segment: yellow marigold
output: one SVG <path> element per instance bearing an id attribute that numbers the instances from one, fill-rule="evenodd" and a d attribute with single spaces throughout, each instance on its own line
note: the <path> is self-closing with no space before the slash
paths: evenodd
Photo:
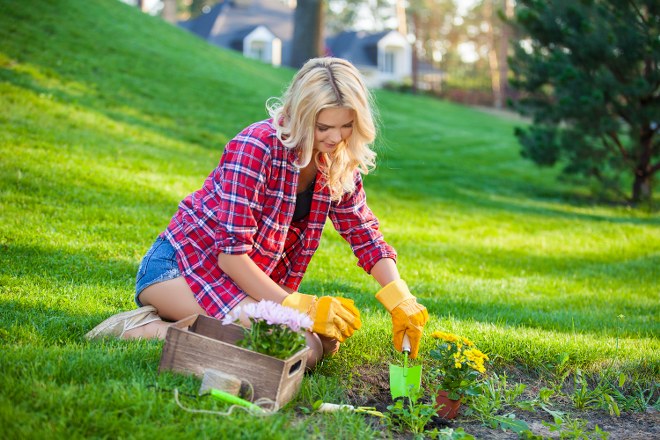
<path id="1" fill-rule="evenodd" d="M 465 350 L 464 354 L 465 358 L 471 363 L 473 368 L 483 374 L 486 370 L 484 366 L 484 361 L 488 359 L 488 357 L 478 349 Z"/>
<path id="2" fill-rule="evenodd" d="M 445 341 L 450 343 L 455 342 L 459 340 L 459 337 L 453 334 L 439 331 L 432 333 L 432 337 L 437 339 L 441 339 Z"/>
<path id="3" fill-rule="evenodd" d="M 462 339 L 464 344 L 471 347 L 474 347 L 474 343 L 468 339 L 463 337 Z"/>
<path id="4" fill-rule="evenodd" d="M 482 362 L 486 360 L 488 360 L 488 356 L 479 350 L 475 348 L 471 348 L 473 349 L 465 350 L 463 353 L 467 358 L 474 362 L 478 360 Z"/>

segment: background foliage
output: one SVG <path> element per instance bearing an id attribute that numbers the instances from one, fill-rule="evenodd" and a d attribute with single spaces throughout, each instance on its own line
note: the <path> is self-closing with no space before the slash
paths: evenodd
<path id="1" fill-rule="evenodd" d="M 597 179 L 605 191 L 622 191 L 622 185 L 629 186 L 628 199 L 635 203 L 651 201 L 655 175 L 660 169 L 660 142 L 657 135 L 660 115 L 660 7 L 656 1 L 631 1 L 605 0 L 580 2 L 557 0 L 550 2 L 531 0 L 521 0 L 517 6 L 516 19 L 523 38 L 528 37 L 529 46 L 517 45 L 512 65 L 516 78 L 514 85 L 525 94 L 518 106 L 523 113 L 533 116 L 534 124 L 528 129 L 518 129 L 517 135 L 523 146 L 523 155 L 541 166 L 562 165 L 565 174 Z"/>

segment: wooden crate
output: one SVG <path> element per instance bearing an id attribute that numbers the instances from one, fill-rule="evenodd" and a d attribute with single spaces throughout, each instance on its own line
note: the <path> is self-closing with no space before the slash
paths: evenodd
<path id="1" fill-rule="evenodd" d="M 243 328 L 235 324 L 223 325 L 220 320 L 201 315 L 194 315 L 175 323 L 168 329 L 158 371 L 170 370 L 202 377 L 206 369 L 218 370 L 236 377 L 250 384 L 254 390 L 254 399 L 267 398 L 274 401 L 280 408 L 289 402 L 298 392 L 304 375 L 309 348 L 305 348 L 286 360 L 279 359 L 236 346 L 235 342 L 243 337 Z"/>

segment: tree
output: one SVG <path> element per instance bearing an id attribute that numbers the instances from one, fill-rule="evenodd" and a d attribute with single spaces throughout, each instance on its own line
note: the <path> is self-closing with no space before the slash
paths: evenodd
<path id="1" fill-rule="evenodd" d="M 351 29 L 363 29 L 370 31 L 380 31 L 394 27 L 392 23 L 395 19 L 398 8 L 403 6 L 403 0 L 328 0 L 326 13 L 324 17 L 325 27 L 331 34 L 337 33 Z M 405 9 L 402 11 L 405 16 Z M 365 25 L 369 26 L 365 29 Z"/>
<path id="2" fill-rule="evenodd" d="M 413 72 L 413 91 L 417 91 L 418 68 L 421 61 L 448 69 L 447 60 L 451 57 L 447 56 L 455 47 L 457 26 L 453 24 L 457 16 L 456 3 L 452 0 L 409 0 L 406 10 L 409 21 L 408 29 L 414 36 L 414 43 L 412 52 L 413 58 L 412 62 Z"/>
<path id="3" fill-rule="evenodd" d="M 162 0 L 163 8 L 161 13 L 162 19 L 172 24 L 176 24 L 177 18 L 177 4 L 176 0 Z"/>
<path id="4" fill-rule="evenodd" d="M 509 97 L 510 93 L 509 83 L 510 71 L 508 63 L 511 41 L 515 38 L 509 22 L 513 15 L 514 7 L 514 0 L 482 0 L 474 3 L 465 16 L 463 26 L 463 42 L 468 42 L 472 44 L 476 53 L 476 58 L 471 63 L 471 69 L 466 66 L 462 67 L 463 77 L 472 76 L 472 86 L 481 89 L 489 88 L 492 96 L 491 106 L 499 109 L 504 108 Z"/>
<path id="5" fill-rule="evenodd" d="M 519 112 L 533 116 L 533 123 L 528 129 L 518 128 L 515 133 L 522 145 L 522 155 L 541 166 L 563 165 L 563 173 L 600 181 L 602 188 L 619 190 L 623 178 L 632 181 L 632 190 L 627 199 L 634 203 L 652 200 L 653 177 L 660 169 L 660 146 L 656 135 L 660 121 L 659 97 L 660 75 L 660 4 L 655 0 L 517 0 L 515 23 L 528 37 L 527 44 L 519 44 L 510 63 L 515 76 L 512 85 L 526 96 L 517 103 Z"/>
<path id="6" fill-rule="evenodd" d="M 507 90 L 509 69 L 508 64 L 509 46 L 511 33 L 508 25 L 505 20 L 512 17 L 513 13 L 513 0 L 485 0 L 483 3 L 483 17 L 484 19 L 482 28 L 485 29 L 487 36 L 487 44 L 488 60 L 493 98 L 493 107 L 500 109 L 504 107 L 507 96 Z M 499 7 L 503 8 L 498 11 Z"/>
<path id="7" fill-rule="evenodd" d="M 190 0 L 189 6 L 183 8 L 183 10 L 187 12 L 190 18 L 194 18 L 200 16 L 204 11 L 209 9 L 222 0 Z"/>
<path id="8" fill-rule="evenodd" d="M 323 0 L 298 0 L 294 15 L 294 32 L 292 44 L 292 58 L 291 63 L 293 67 L 300 67 L 309 59 L 321 56 L 324 52 L 323 29 Z"/>

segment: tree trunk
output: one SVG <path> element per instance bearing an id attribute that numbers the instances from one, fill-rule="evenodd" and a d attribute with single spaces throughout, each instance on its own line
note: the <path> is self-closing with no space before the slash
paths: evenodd
<path id="1" fill-rule="evenodd" d="M 634 178 L 632 192 L 632 202 L 635 203 L 651 201 L 652 199 L 653 179 L 654 175 L 660 168 L 660 164 L 652 165 L 652 152 L 654 131 L 648 127 L 641 130 L 640 137 L 641 152 L 634 173 Z"/>
<path id="2" fill-rule="evenodd" d="M 637 170 L 635 174 L 635 178 L 633 183 L 632 196 L 632 202 L 635 203 L 650 201 L 652 197 L 652 176 L 646 174 Z"/>
<path id="3" fill-rule="evenodd" d="M 291 66 L 299 68 L 309 59 L 324 55 L 323 26 L 323 0 L 298 0 L 294 16 L 294 32 L 292 45 Z"/>
<path id="4" fill-rule="evenodd" d="M 176 24 L 177 18 L 177 4 L 176 0 L 163 0 L 162 18 L 167 22 L 172 24 Z"/>
<path id="5" fill-rule="evenodd" d="M 398 24 L 397 30 L 403 35 L 407 37 L 407 22 L 406 15 L 405 0 L 396 0 L 396 13 Z"/>
<path id="6" fill-rule="evenodd" d="M 499 79 L 500 85 L 499 87 L 501 95 L 501 106 L 504 107 L 509 97 L 509 84 L 508 80 L 509 76 L 509 65 L 508 61 L 509 51 L 509 46 L 512 34 L 512 30 L 510 24 L 499 20 L 501 24 L 501 30 L 499 43 L 498 56 Z M 507 20 L 511 20 L 514 16 L 514 7 L 513 0 L 504 0 L 504 14 Z"/>
<path id="7" fill-rule="evenodd" d="M 493 94 L 493 106 L 498 109 L 503 108 L 503 100 L 501 74 L 499 64 L 500 58 L 498 55 L 495 33 L 495 25 L 496 16 L 493 5 L 494 0 L 484 0 L 483 18 L 488 29 L 487 31 L 488 41 L 488 60 L 490 73 L 492 94 Z"/>
<path id="8" fill-rule="evenodd" d="M 417 11 L 412 10 L 411 14 L 414 36 L 414 40 L 411 46 L 412 66 L 411 64 L 412 70 L 411 74 L 412 76 L 412 84 L 411 88 L 413 94 L 416 94 L 419 86 L 418 81 L 419 60 L 418 55 L 418 44 L 420 32 L 419 31 L 419 17 Z"/>

